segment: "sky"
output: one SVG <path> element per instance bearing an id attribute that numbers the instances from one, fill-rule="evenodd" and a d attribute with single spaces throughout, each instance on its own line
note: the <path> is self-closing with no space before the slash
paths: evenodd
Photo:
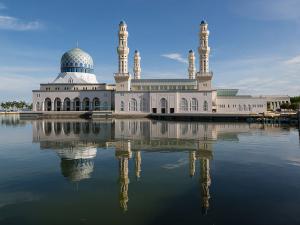
<path id="1" fill-rule="evenodd" d="M 129 58 L 129 67 L 132 72 L 134 50 L 139 50 L 142 58 L 142 78 L 187 78 L 187 56 L 190 49 L 194 50 L 196 54 L 196 63 L 199 71 L 199 57 L 197 51 L 199 44 L 199 24 L 203 19 L 207 21 L 210 31 L 209 44 L 211 48 L 210 67 L 214 74 L 213 85 L 217 88 L 240 88 L 240 94 L 260 95 L 265 94 L 287 94 L 293 96 L 300 94 L 300 0 L 136 0 L 28 0 L 24 1 L 16 0 L 0 0 L 0 101 L 13 100 L 24 100 L 30 102 L 32 89 L 39 89 L 39 84 L 51 82 L 55 79 L 59 72 L 60 66 L 60 59 L 63 53 L 76 46 L 77 40 L 80 47 L 91 55 L 94 61 L 95 73 L 99 82 L 114 83 L 113 73 L 117 71 L 117 55 L 116 48 L 118 43 L 117 36 L 119 22 L 124 19 L 128 25 L 130 54 Z"/>

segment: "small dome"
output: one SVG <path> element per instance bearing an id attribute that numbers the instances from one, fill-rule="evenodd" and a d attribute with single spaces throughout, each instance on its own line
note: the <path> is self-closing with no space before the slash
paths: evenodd
<path id="1" fill-rule="evenodd" d="M 126 25 L 126 22 L 123 20 L 122 20 L 119 25 Z"/>
<path id="2" fill-rule="evenodd" d="M 189 53 L 193 53 L 193 50 L 189 50 Z"/>
<path id="3" fill-rule="evenodd" d="M 74 72 L 89 73 L 93 73 L 93 61 L 92 57 L 81 49 L 79 48 L 74 48 L 64 53 L 61 59 L 61 72 Z"/>
<path id="4" fill-rule="evenodd" d="M 201 25 L 207 24 L 208 23 L 204 20 L 202 20 L 201 23 Z"/>

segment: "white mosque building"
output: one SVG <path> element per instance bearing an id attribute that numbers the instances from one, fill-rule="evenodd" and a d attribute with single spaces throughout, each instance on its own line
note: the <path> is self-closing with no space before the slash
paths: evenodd
<path id="1" fill-rule="evenodd" d="M 129 53 L 127 24 L 123 20 L 119 25 L 118 37 L 119 45 L 117 49 L 118 57 L 118 72 L 114 74 L 115 84 L 98 83 L 94 71 L 93 59 L 89 54 L 78 48 L 75 48 L 65 53 L 61 59 L 61 72 L 55 80 L 51 83 L 41 84 L 39 90 L 33 90 L 33 111 L 111 111 L 117 115 L 142 115 L 165 114 L 190 115 L 200 114 L 257 114 L 266 112 L 268 108 L 274 110 L 278 109 L 282 103 L 290 102 L 289 96 L 261 96 L 237 95 L 239 89 L 217 89 L 212 86 L 213 73 L 209 67 L 209 57 L 210 53 L 208 24 L 203 20 L 200 25 L 198 55 L 199 53 L 199 69 L 197 72 L 195 62 L 196 58 L 194 53 L 191 49 L 188 54 L 188 61 L 189 63 L 186 78 L 178 79 L 142 79 L 141 68 L 141 57 L 139 52 L 135 50 L 134 57 L 133 77 L 130 73 L 128 66 L 128 57 Z"/>

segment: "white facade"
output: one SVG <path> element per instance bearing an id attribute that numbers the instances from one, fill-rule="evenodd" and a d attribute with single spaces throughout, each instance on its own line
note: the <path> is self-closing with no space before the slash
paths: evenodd
<path id="1" fill-rule="evenodd" d="M 282 103 L 290 102 L 289 96 L 261 96 L 257 97 L 236 95 L 238 90 L 232 89 L 215 89 L 212 84 L 213 73 L 209 68 L 209 57 L 210 53 L 208 24 L 204 21 L 201 22 L 199 36 L 199 69 L 197 72 L 195 63 L 196 57 L 192 50 L 189 51 L 188 58 L 188 62 L 187 77 L 183 79 L 141 79 L 141 57 L 139 52 L 135 51 L 133 59 L 133 80 L 128 68 L 128 57 L 129 53 L 127 24 L 123 21 L 119 23 L 118 38 L 118 45 L 117 49 L 118 57 L 118 71 L 114 74 L 115 84 L 111 85 L 98 83 L 94 71 L 93 59 L 89 54 L 78 48 L 74 48 L 63 55 L 61 61 L 61 71 L 57 78 L 51 83 L 45 84 L 41 84 L 40 89 L 33 91 L 33 111 L 95 111 L 104 110 L 115 111 L 116 114 L 144 115 L 153 114 L 208 114 L 212 113 L 233 114 L 257 114 L 266 112 L 268 109 L 275 110 L 279 108 Z"/>

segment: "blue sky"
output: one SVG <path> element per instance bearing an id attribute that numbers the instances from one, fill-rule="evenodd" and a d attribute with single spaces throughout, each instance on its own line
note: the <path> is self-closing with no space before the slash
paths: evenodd
<path id="1" fill-rule="evenodd" d="M 208 20 L 210 34 L 210 39 L 209 43 L 211 48 L 210 68 L 214 73 L 214 86 L 218 88 L 240 88 L 240 93 L 257 95 L 262 94 L 279 94 L 300 95 L 300 0 L 294 0 L 143 0 L 101 0 L 97 1 L 87 0 L 83 1 L 71 0 L 28 0 L 24 1 L 16 0 L 0 0 L 0 101 L 23 99 L 27 101 L 31 101 L 31 89 L 39 89 L 39 83 L 52 82 L 59 72 L 61 54 L 76 46 L 77 39 L 80 47 L 93 56 L 98 82 L 114 83 L 113 74 L 117 69 L 117 31 L 120 20 L 124 20 L 128 23 L 130 55 L 130 67 L 132 71 L 133 53 L 136 48 L 140 51 L 142 59 L 142 78 L 179 78 L 188 77 L 186 59 L 189 49 L 197 51 L 199 26 L 202 19 Z"/>

